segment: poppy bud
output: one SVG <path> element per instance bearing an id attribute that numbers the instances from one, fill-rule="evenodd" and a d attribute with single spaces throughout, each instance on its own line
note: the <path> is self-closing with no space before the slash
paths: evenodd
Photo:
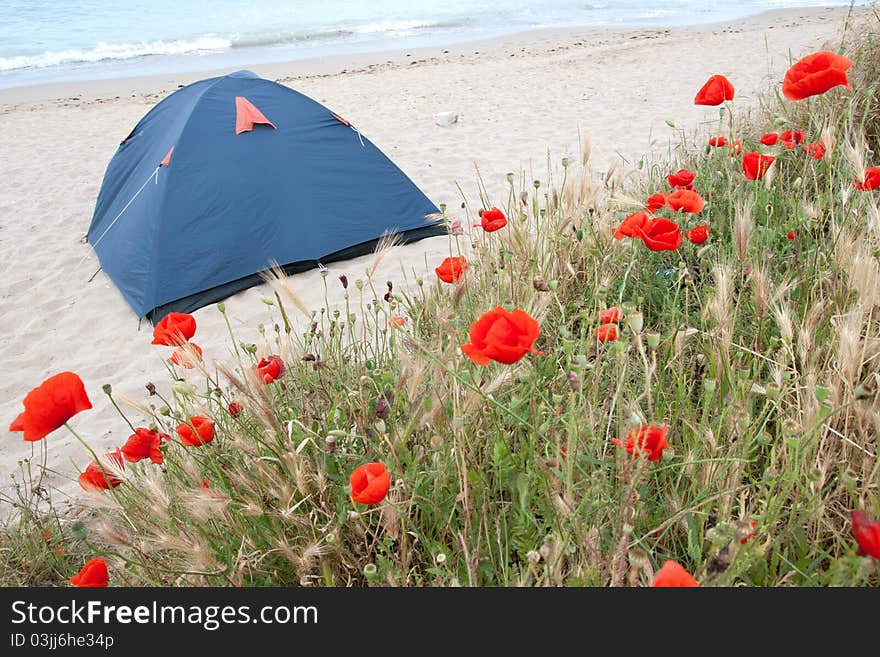
<path id="1" fill-rule="evenodd" d="M 348 287 L 348 281 L 347 277 L 343 274 L 338 277 L 342 285 L 343 289 L 347 289 Z"/>
<path id="2" fill-rule="evenodd" d="M 109 396 L 112 392 L 112 388 L 110 384 L 104 384 L 102 387 L 103 392 Z"/>
<path id="3" fill-rule="evenodd" d="M 156 389 L 155 385 L 151 382 L 148 382 L 145 386 L 145 387 L 148 392 L 150 396 L 152 396 L 156 394 Z"/>
<path id="4" fill-rule="evenodd" d="M 274 305 L 274 300 L 269 297 L 265 295 L 261 295 L 260 297 L 260 301 L 265 304 L 265 305 L 270 306 Z"/>
<path id="5" fill-rule="evenodd" d="M 543 277 L 537 274 L 533 279 L 533 286 L 535 290 L 542 292 L 546 292 L 551 291 L 547 283 Z"/>
<path id="6" fill-rule="evenodd" d="M 171 385 L 172 391 L 183 396 L 188 396 L 194 394 L 195 390 L 193 386 L 189 384 L 184 381 L 176 381 Z"/>
<path id="7" fill-rule="evenodd" d="M 513 184 L 514 180 L 514 175 L 511 171 L 506 174 L 506 178 L 508 182 L 508 183 Z"/>
<path id="8" fill-rule="evenodd" d="M 225 303 L 221 302 L 216 305 L 218 310 L 221 314 L 225 313 L 226 307 L 225 308 Z"/>
<path id="9" fill-rule="evenodd" d="M 643 315 L 641 312 L 634 312 L 626 316 L 626 321 L 628 325 L 633 331 L 635 333 L 641 333 L 644 324 Z"/>
<path id="10" fill-rule="evenodd" d="M 439 206 L 439 208 L 442 214 L 445 214 L 446 210 L 446 206 L 447 207 L 445 203 L 440 203 Z"/>
<path id="11" fill-rule="evenodd" d="M 578 390 L 581 385 L 581 380 L 578 374 L 573 371 L 569 371 L 567 377 L 569 385 L 572 390 Z"/>
<path id="12" fill-rule="evenodd" d="M 389 406 L 387 402 L 384 397 L 380 396 L 376 401 L 375 409 L 375 413 L 378 418 L 383 419 L 387 418 L 389 414 L 390 410 Z"/>

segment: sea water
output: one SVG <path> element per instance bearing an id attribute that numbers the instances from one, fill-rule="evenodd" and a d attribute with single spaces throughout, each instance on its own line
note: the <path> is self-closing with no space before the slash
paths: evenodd
<path id="1" fill-rule="evenodd" d="M 463 0 L 63 0 L 0 0 L 0 88 L 36 83 L 184 71 L 350 53 L 449 44 L 540 28 L 578 26 L 659 26 L 690 25 L 740 18 L 773 8 L 844 5 L 850 2 L 830 0 L 741 0 L 733 1 L 687 0 Z"/>

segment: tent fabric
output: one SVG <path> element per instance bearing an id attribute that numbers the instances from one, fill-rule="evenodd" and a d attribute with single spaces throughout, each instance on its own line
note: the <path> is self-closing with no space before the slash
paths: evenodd
<path id="1" fill-rule="evenodd" d="M 240 134 L 248 131 L 252 131 L 255 124 L 263 124 L 275 128 L 276 126 L 264 116 L 262 112 L 258 109 L 248 100 L 240 95 L 235 98 L 236 108 L 236 134 Z"/>
<path id="2" fill-rule="evenodd" d="M 87 236 L 103 268 L 139 317 L 147 317 L 154 323 L 171 311 L 190 312 L 261 282 L 258 273 L 277 263 L 290 274 L 324 263 L 370 253 L 383 235 L 396 232 L 404 243 L 446 233 L 437 208 L 391 160 L 351 126 L 338 121 L 330 110 L 303 94 L 245 71 L 195 82 L 174 92 L 150 110 L 121 144 L 107 168 Z M 237 97 L 245 98 L 263 118 L 272 117 L 274 129 L 258 128 L 242 135 L 230 129 L 238 122 Z"/>

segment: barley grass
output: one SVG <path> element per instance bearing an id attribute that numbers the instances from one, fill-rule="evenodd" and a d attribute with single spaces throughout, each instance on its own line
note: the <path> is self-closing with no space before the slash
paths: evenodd
<path id="1" fill-rule="evenodd" d="M 85 497 L 81 520 L 58 519 L 30 472 L 12 501 L 19 513 L 5 526 L 0 557 L 4 585 L 65 582 L 86 556 L 104 555 L 111 566 L 111 583 L 129 585 L 480 586 L 647 585 L 664 560 L 676 559 L 705 585 L 795 586 L 880 584 L 876 561 L 858 555 L 848 527 L 851 508 L 879 517 L 877 444 L 880 427 L 880 215 L 877 194 L 850 188 L 866 166 L 878 164 L 880 61 L 876 17 L 851 29 L 844 47 L 854 61 L 851 93 L 838 90 L 792 105 L 769 91 L 760 113 L 723 115 L 720 124 L 727 138 L 778 157 L 765 180 L 747 181 L 727 149 L 684 140 L 675 151 L 677 159 L 644 168 L 623 180 L 615 171 L 598 178 L 590 169 L 588 139 L 581 158 L 558 162 L 551 180 L 535 181 L 509 173 L 505 230 L 449 235 L 449 255 L 466 255 L 470 265 L 461 285 L 446 285 L 405 272 L 393 290 L 372 276 L 393 241 L 385 241 L 368 271 L 324 284 L 346 286 L 345 308 L 307 308 L 283 273 L 268 273 L 278 323 L 264 328 L 262 345 L 235 344 L 238 361 L 203 365 L 200 389 L 178 386 L 171 398 L 136 400 L 131 422 L 173 434 L 175 425 L 198 413 L 216 420 L 217 439 L 199 449 L 167 444 L 164 465 L 128 464 L 119 488 Z M 709 241 L 670 252 L 649 252 L 639 240 L 613 241 L 610 231 L 681 166 L 697 172 L 696 188 L 708 202 L 698 221 L 712 227 Z M 495 305 L 524 308 L 542 325 L 537 350 L 514 365 L 474 366 L 460 351 L 471 323 Z M 348 498 L 348 474 L 369 460 L 385 462 L 393 477 L 388 499 L 373 508 L 356 505 Z M 670 445 L 660 462 L 632 459 L 610 441 L 645 423 L 667 424 Z M 799 129 L 829 149 L 818 162 L 800 151 L 759 147 L 761 133 Z M 624 309 L 618 341 L 601 343 L 594 337 L 600 311 L 612 305 Z M 254 377 L 253 364 L 267 354 L 281 354 L 288 372 L 270 386 Z M 471 225 L 483 200 L 470 199 L 462 223 Z M 246 409 L 235 417 L 226 410 L 233 399 Z"/>

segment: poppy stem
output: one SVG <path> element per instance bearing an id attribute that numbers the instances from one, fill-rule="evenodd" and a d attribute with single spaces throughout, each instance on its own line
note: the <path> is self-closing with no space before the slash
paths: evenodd
<path id="1" fill-rule="evenodd" d="M 223 316 L 224 320 L 232 342 L 233 346 L 235 350 L 237 359 L 241 362 L 241 354 L 239 348 L 238 343 L 235 338 L 230 322 L 227 315 L 225 311 L 225 303 L 220 311 Z M 217 308 L 220 308 L 219 304 Z"/>
<path id="2" fill-rule="evenodd" d="M 102 475 L 107 481 L 108 475 L 112 476 L 101 462 L 97 454 L 73 428 L 66 421 L 64 425 L 71 434 L 82 444 L 92 457 L 95 463 L 101 467 Z M 135 524 L 128 516 L 125 511 L 123 502 L 119 497 L 113 486 L 110 486 L 107 490 L 119 505 L 120 509 L 119 511 L 123 518 L 128 522 L 132 529 L 136 530 L 137 528 Z M 125 468 L 121 464 L 119 468 Z"/>
<path id="3" fill-rule="evenodd" d="M 95 461 L 96 463 L 100 463 L 97 455 L 95 452 L 84 440 L 69 424 L 70 423 L 65 422 L 64 425 L 67 429 L 86 449 Z"/>
<path id="4" fill-rule="evenodd" d="M 534 431 L 536 429 L 533 425 L 493 398 L 487 395 L 478 387 L 458 376 L 456 372 L 429 350 L 413 337 L 412 343 L 426 355 L 431 360 L 449 374 L 457 381 L 466 387 L 475 392 L 495 406 L 517 420 L 517 422 Z"/>
<path id="5" fill-rule="evenodd" d="M 130 421 L 124 413 L 116 402 L 112 395 L 112 389 L 111 391 L 108 385 L 104 390 L 105 393 L 118 413 L 123 418 L 130 428 L 132 432 L 136 432 L 134 425 Z"/>

